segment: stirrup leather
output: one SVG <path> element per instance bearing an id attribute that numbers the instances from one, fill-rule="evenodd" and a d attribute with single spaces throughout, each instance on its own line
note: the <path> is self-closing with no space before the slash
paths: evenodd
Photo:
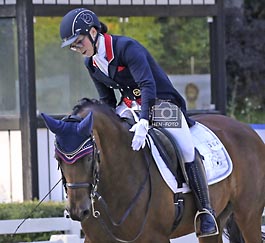
<path id="1" fill-rule="evenodd" d="M 197 212 L 194 218 L 194 225 L 196 236 L 199 238 L 211 236 L 218 235 L 219 233 L 219 231 L 217 223 L 215 218 L 209 210 L 205 208 L 201 209 L 203 210 L 197 211 Z M 202 235 L 200 231 L 200 227 L 199 228 L 198 225 L 200 226 L 200 223 L 201 223 L 199 218 L 198 217 L 202 214 L 207 214 L 211 216 L 214 221 L 216 230 L 216 232 L 210 234 L 206 234 Z"/>

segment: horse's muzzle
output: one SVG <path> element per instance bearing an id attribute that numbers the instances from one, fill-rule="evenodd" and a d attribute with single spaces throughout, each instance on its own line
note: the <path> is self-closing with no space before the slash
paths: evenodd
<path id="1" fill-rule="evenodd" d="M 67 210 L 71 219 L 73 220 L 80 221 L 80 222 L 89 217 L 90 217 L 91 213 L 91 211 L 89 207 L 88 206 L 86 207 L 72 207 L 70 206 Z"/>

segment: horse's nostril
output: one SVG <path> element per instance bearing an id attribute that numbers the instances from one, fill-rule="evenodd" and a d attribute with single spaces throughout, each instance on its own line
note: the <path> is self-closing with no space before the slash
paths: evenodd
<path id="1" fill-rule="evenodd" d="M 84 218 L 85 217 L 89 216 L 90 212 L 90 210 L 86 209 L 88 210 L 84 210 L 83 213 Z"/>
<path id="2" fill-rule="evenodd" d="M 67 208 L 64 210 L 64 217 L 66 218 L 70 218 L 69 211 Z"/>

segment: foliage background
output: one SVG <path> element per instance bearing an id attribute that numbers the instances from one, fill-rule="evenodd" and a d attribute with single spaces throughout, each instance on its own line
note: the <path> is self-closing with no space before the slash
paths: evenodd
<path id="1" fill-rule="evenodd" d="M 265 97 L 264 93 L 265 87 L 265 7 L 265 1 L 253 0 L 245 0 L 244 5 L 240 8 L 234 8 L 226 9 L 226 57 L 227 75 L 229 111 L 230 115 L 249 123 L 265 123 Z"/>
<path id="2" fill-rule="evenodd" d="M 100 20 L 108 25 L 108 33 L 112 34 L 129 36 L 137 40 L 146 47 L 168 74 L 182 74 L 190 72 L 190 58 L 193 57 L 198 61 L 196 64 L 196 73 L 209 73 L 209 36 L 208 31 L 207 18 L 175 18 L 135 17 L 125 18 L 111 17 L 101 17 Z M 67 59 L 68 52 L 67 48 L 57 52 L 60 47 L 59 27 L 61 18 L 43 17 L 37 17 L 35 23 L 35 43 L 36 52 L 37 72 L 39 76 L 46 76 L 49 69 L 49 75 L 53 75 L 59 72 L 65 72 L 68 68 L 65 64 L 60 64 L 59 60 L 63 59 Z M 54 59 L 59 61 L 56 63 L 46 62 L 47 59 Z M 75 53 L 72 53 L 75 57 Z"/>

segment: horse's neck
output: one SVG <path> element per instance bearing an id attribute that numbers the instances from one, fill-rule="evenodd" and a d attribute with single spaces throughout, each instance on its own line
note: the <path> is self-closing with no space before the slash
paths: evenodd
<path id="1" fill-rule="evenodd" d="M 105 190 L 111 189 L 115 189 L 119 188 L 124 191 L 126 190 L 130 191 L 132 182 L 136 183 L 136 186 L 142 180 L 145 163 L 143 163 L 143 157 L 142 152 L 136 152 L 132 150 L 131 145 L 132 136 L 126 127 L 122 125 L 122 123 L 117 120 L 107 116 L 108 115 L 97 115 L 94 120 L 94 133 L 98 147 L 99 147 L 100 153 L 101 162 L 100 169 L 102 173 L 101 183 L 104 183 Z"/>
<path id="2" fill-rule="evenodd" d="M 113 122 L 113 118 L 102 112 L 97 111 L 93 111 L 94 123 L 93 129 L 93 133 L 95 137 L 97 145 L 99 148 L 101 152 L 101 154 L 105 154 L 107 151 L 112 150 L 114 153 L 116 148 L 120 146 L 120 142 L 118 138 L 118 134 L 119 132 L 117 127 Z"/>
<path id="3" fill-rule="evenodd" d="M 94 113 L 94 125 L 93 129 L 98 141 L 105 151 L 112 149 L 113 152 L 123 145 L 124 142 L 129 139 L 129 135 L 128 131 L 126 131 L 122 125 L 122 123 L 111 114 L 111 115 L 106 113 L 98 112 L 99 113 Z"/>

